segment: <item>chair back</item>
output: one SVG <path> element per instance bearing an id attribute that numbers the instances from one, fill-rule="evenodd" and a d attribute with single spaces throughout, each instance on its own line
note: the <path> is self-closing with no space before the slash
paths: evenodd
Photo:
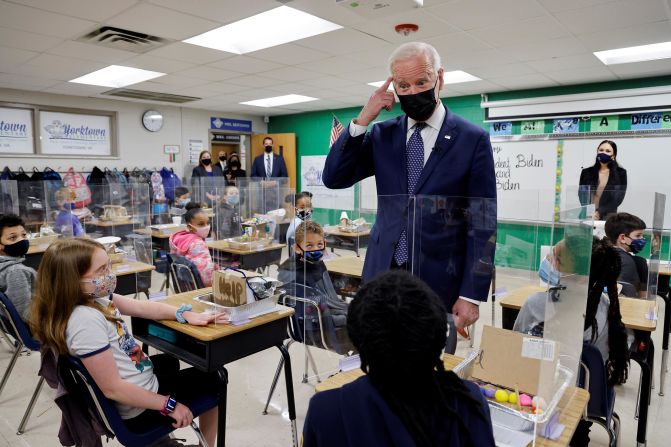
<path id="1" fill-rule="evenodd" d="M 178 292 L 181 293 L 199 289 L 204 287 L 200 273 L 195 265 L 185 257 L 174 254 L 167 254 L 169 269 L 173 283 Z"/>
<path id="2" fill-rule="evenodd" d="M 39 351 L 40 347 L 40 343 L 33 338 L 27 325 L 22 319 L 12 302 L 4 293 L 0 292 L 0 320 L 2 328 L 6 333 L 14 338 L 21 343 L 27 348 L 33 351 Z"/>
<path id="3" fill-rule="evenodd" d="M 590 398 L 588 403 L 587 412 L 590 417 L 609 418 L 612 412 L 614 397 L 614 393 L 613 389 L 608 387 L 606 367 L 600 352 L 597 348 L 590 344 L 584 343 L 581 357 L 581 361 L 587 371 L 581 368 L 579 380 L 579 385 L 588 390 L 590 394 Z"/>

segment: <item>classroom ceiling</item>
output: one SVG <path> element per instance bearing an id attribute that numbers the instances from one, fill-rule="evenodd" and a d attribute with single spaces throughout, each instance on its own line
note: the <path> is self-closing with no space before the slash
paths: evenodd
<path id="1" fill-rule="evenodd" d="M 129 66 L 168 73 L 162 77 L 126 87 L 133 89 L 203 98 L 182 106 L 257 115 L 276 115 L 363 105 L 375 88 L 366 84 L 387 78 L 386 60 L 393 49 L 404 41 L 423 40 L 437 47 L 446 70 L 463 70 L 483 80 L 446 86 L 441 95 L 454 96 L 671 74 L 671 60 L 604 66 L 591 52 L 671 40 L 671 0 L 424 0 L 424 8 L 412 8 L 410 0 L 359 0 L 363 3 L 387 4 L 405 11 L 393 14 L 393 8 L 381 8 L 372 19 L 332 0 L 15 0 L 0 2 L 0 87 L 98 98 L 110 88 L 68 83 L 72 79 L 112 64 Z M 341 25 L 343 29 L 239 56 L 180 42 L 187 38 L 284 4 Z M 104 25 L 162 37 L 169 42 L 142 54 L 85 43 L 76 40 Z M 317 101 L 272 108 L 252 107 L 239 102 L 294 93 L 316 97 Z M 407 37 L 394 32 L 394 24 L 416 23 L 420 31 Z"/>

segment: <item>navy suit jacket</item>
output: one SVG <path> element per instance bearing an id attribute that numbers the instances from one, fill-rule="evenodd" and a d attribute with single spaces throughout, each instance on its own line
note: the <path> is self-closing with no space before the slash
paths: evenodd
<path id="1" fill-rule="evenodd" d="M 282 156 L 273 153 L 273 158 L 272 173 L 271 177 L 288 177 L 288 174 L 285 162 Z M 253 162 L 251 173 L 251 177 L 266 177 L 265 160 L 264 162 L 265 153 L 256 157 Z"/>
<path id="2" fill-rule="evenodd" d="M 495 247 L 496 217 L 496 183 L 492 150 L 488 132 L 447 110 L 446 115 L 431 154 L 423 169 L 414 195 L 408 195 L 406 160 L 407 117 L 403 115 L 374 125 L 365 135 L 351 137 L 347 127 L 334 144 L 327 158 L 322 178 L 325 185 L 333 189 L 346 188 L 370 176 L 375 175 L 378 198 L 378 210 L 375 224 L 371 231 L 363 272 L 364 282 L 391 267 L 394 252 L 403 228 L 408 232 L 412 273 L 426 282 L 441 297 L 449 313 L 459 296 L 486 302 L 492 273 Z"/>

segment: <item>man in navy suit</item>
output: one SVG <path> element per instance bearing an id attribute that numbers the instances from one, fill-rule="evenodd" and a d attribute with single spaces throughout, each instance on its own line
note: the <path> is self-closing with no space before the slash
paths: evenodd
<path id="1" fill-rule="evenodd" d="M 285 162 L 282 155 L 277 155 L 273 153 L 273 139 L 267 136 L 263 141 L 264 149 L 265 153 L 256 157 L 253 162 L 251 173 L 251 177 L 263 177 L 267 179 L 274 177 L 288 177 L 288 174 Z"/>
<path id="2" fill-rule="evenodd" d="M 391 268 L 407 269 L 428 283 L 447 305 L 450 331 L 445 351 L 453 353 L 456 348 L 456 331 L 474 323 L 479 317 L 479 303 L 486 302 L 493 268 L 496 224 L 496 185 L 493 156 L 488 133 L 445 108 L 438 96 L 444 84 L 444 73 L 437 50 L 425 43 L 413 42 L 402 45 L 394 51 L 389 60 L 390 77 L 375 91 L 361 111 L 333 145 L 327 158 L 322 178 L 325 185 L 333 189 L 349 187 L 367 177 L 375 175 L 378 198 L 377 218 L 371 233 L 363 272 L 364 282 Z M 374 124 L 368 132 L 368 127 L 377 117 L 382 109 L 391 110 L 395 101 L 393 92 L 387 90 L 392 83 L 405 115 Z"/>

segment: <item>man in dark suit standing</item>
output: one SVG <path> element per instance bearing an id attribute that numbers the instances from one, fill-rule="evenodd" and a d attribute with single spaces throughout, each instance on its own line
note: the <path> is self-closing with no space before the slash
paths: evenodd
<path id="1" fill-rule="evenodd" d="M 432 46 L 421 42 L 402 44 L 389 58 L 390 77 L 375 91 L 361 111 L 335 142 L 327 158 L 322 179 L 328 188 L 346 188 L 370 176 L 375 176 L 378 198 L 377 218 L 371 233 L 363 273 L 365 281 L 390 268 L 407 269 L 428 283 L 444 302 L 451 328 L 445 351 L 453 353 L 456 348 L 456 331 L 474 323 L 479 317 L 479 304 L 486 301 L 491 281 L 495 245 L 496 219 L 496 186 L 493 155 L 488 133 L 446 109 L 438 97 L 444 82 L 440 56 Z M 387 90 L 392 84 L 405 114 L 369 127 L 383 108 L 390 112 L 395 101 L 393 92 Z"/>
<path id="2" fill-rule="evenodd" d="M 278 155 L 273 152 L 273 140 L 269 136 L 263 139 L 264 150 L 264 154 L 256 157 L 253 162 L 251 174 L 251 177 L 263 177 L 268 179 L 275 177 L 289 177 L 284 159 L 282 155 Z"/>

